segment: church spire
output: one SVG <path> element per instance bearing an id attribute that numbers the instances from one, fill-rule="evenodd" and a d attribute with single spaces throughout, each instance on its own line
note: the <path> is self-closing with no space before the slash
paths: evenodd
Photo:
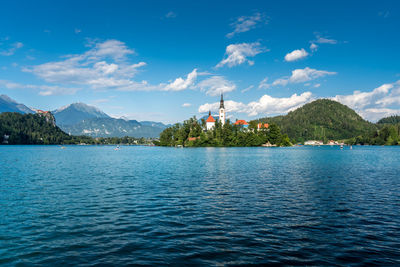
<path id="1" fill-rule="evenodd" d="M 223 108 L 224 108 L 224 104 L 223 95 L 221 92 L 220 108 L 220 109 Z"/>

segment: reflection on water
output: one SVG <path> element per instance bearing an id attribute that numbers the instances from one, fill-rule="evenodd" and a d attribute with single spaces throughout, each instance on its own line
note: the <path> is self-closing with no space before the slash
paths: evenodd
<path id="1" fill-rule="evenodd" d="M 143 147 L 122 147 L 117 151 L 108 146 L 68 146 L 62 150 L 56 146 L 1 146 L 0 154 L 0 264 L 81 265 L 170 264 L 179 265 L 198 264 L 202 265 L 279 263 L 290 265 L 346 265 L 351 264 L 400 265 L 400 163 L 400 149 L 395 147 L 357 147 L 341 150 L 335 147 L 257 148 L 206 148 L 186 149 Z"/>

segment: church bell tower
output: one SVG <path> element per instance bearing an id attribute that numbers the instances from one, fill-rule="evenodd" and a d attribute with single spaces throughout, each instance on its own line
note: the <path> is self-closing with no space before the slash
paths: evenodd
<path id="1" fill-rule="evenodd" d="M 221 123 L 222 127 L 225 123 L 226 117 L 224 105 L 223 94 L 221 94 L 220 106 L 219 111 L 219 119 Z"/>

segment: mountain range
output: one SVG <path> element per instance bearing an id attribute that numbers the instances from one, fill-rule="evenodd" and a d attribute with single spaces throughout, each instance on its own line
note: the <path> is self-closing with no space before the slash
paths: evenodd
<path id="1" fill-rule="evenodd" d="M 18 103 L 17 102 L 6 95 L 0 95 L 0 113 L 3 112 L 16 112 L 24 114 L 33 113 L 35 113 L 36 112 L 32 109 L 22 104 Z"/>
<path id="2" fill-rule="evenodd" d="M 121 137 L 128 136 L 135 137 L 156 138 L 168 126 L 160 122 L 147 121 L 139 122 L 136 120 L 120 119 L 111 117 L 96 107 L 81 103 L 74 103 L 50 112 L 54 115 L 57 125 L 65 132 L 72 135 L 85 135 L 93 137 Z M 23 114 L 36 113 L 36 109 L 31 108 L 19 103 L 5 95 L 0 95 L 0 113 L 5 112 L 17 112 Z"/>

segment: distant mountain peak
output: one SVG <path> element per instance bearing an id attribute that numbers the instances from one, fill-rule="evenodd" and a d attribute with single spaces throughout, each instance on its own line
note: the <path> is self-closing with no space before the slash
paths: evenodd
<path id="1" fill-rule="evenodd" d="M 56 110 L 55 112 L 60 112 L 64 110 L 69 108 L 73 108 L 81 110 L 83 109 L 86 110 L 96 111 L 96 112 L 104 114 L 108 117 L 110 117 L 98 108 L 92 105 L 86 104 L 82 102 L 75 102 L 77 103 L 72 103 L 68 105 L 66 105 Z"/>
<path id="2" fill-rule="evenodd" d="M 70 125 L 75 124 L 83 120 L 95 118 L 111 118 L 109 116 L 98 108 L 97 107 L 80 102 L 76 102 L 78 103 L 73 103 L 62 107 L 52 112 L 56 118 L 57 123 L 61 125 Z"/>
<path id="3" fill-rule="evenodd" d="M 8 96 L 3 94 L 4 95 L 0 95 L 0 113 L 3 112 L 16 112 L 24 114 L 29 113 L 36 113 L 32 109 L 24 105 L 17 102 L 13 99 Z"/>
<path id="4" fill-rule="evenodd" d="M 6 95 L 2 94 L 1 96 L 0 94 L 0 98 L 4 100 L 5 101 L 12 103 L 17 103 L 15 100 Z"/>

